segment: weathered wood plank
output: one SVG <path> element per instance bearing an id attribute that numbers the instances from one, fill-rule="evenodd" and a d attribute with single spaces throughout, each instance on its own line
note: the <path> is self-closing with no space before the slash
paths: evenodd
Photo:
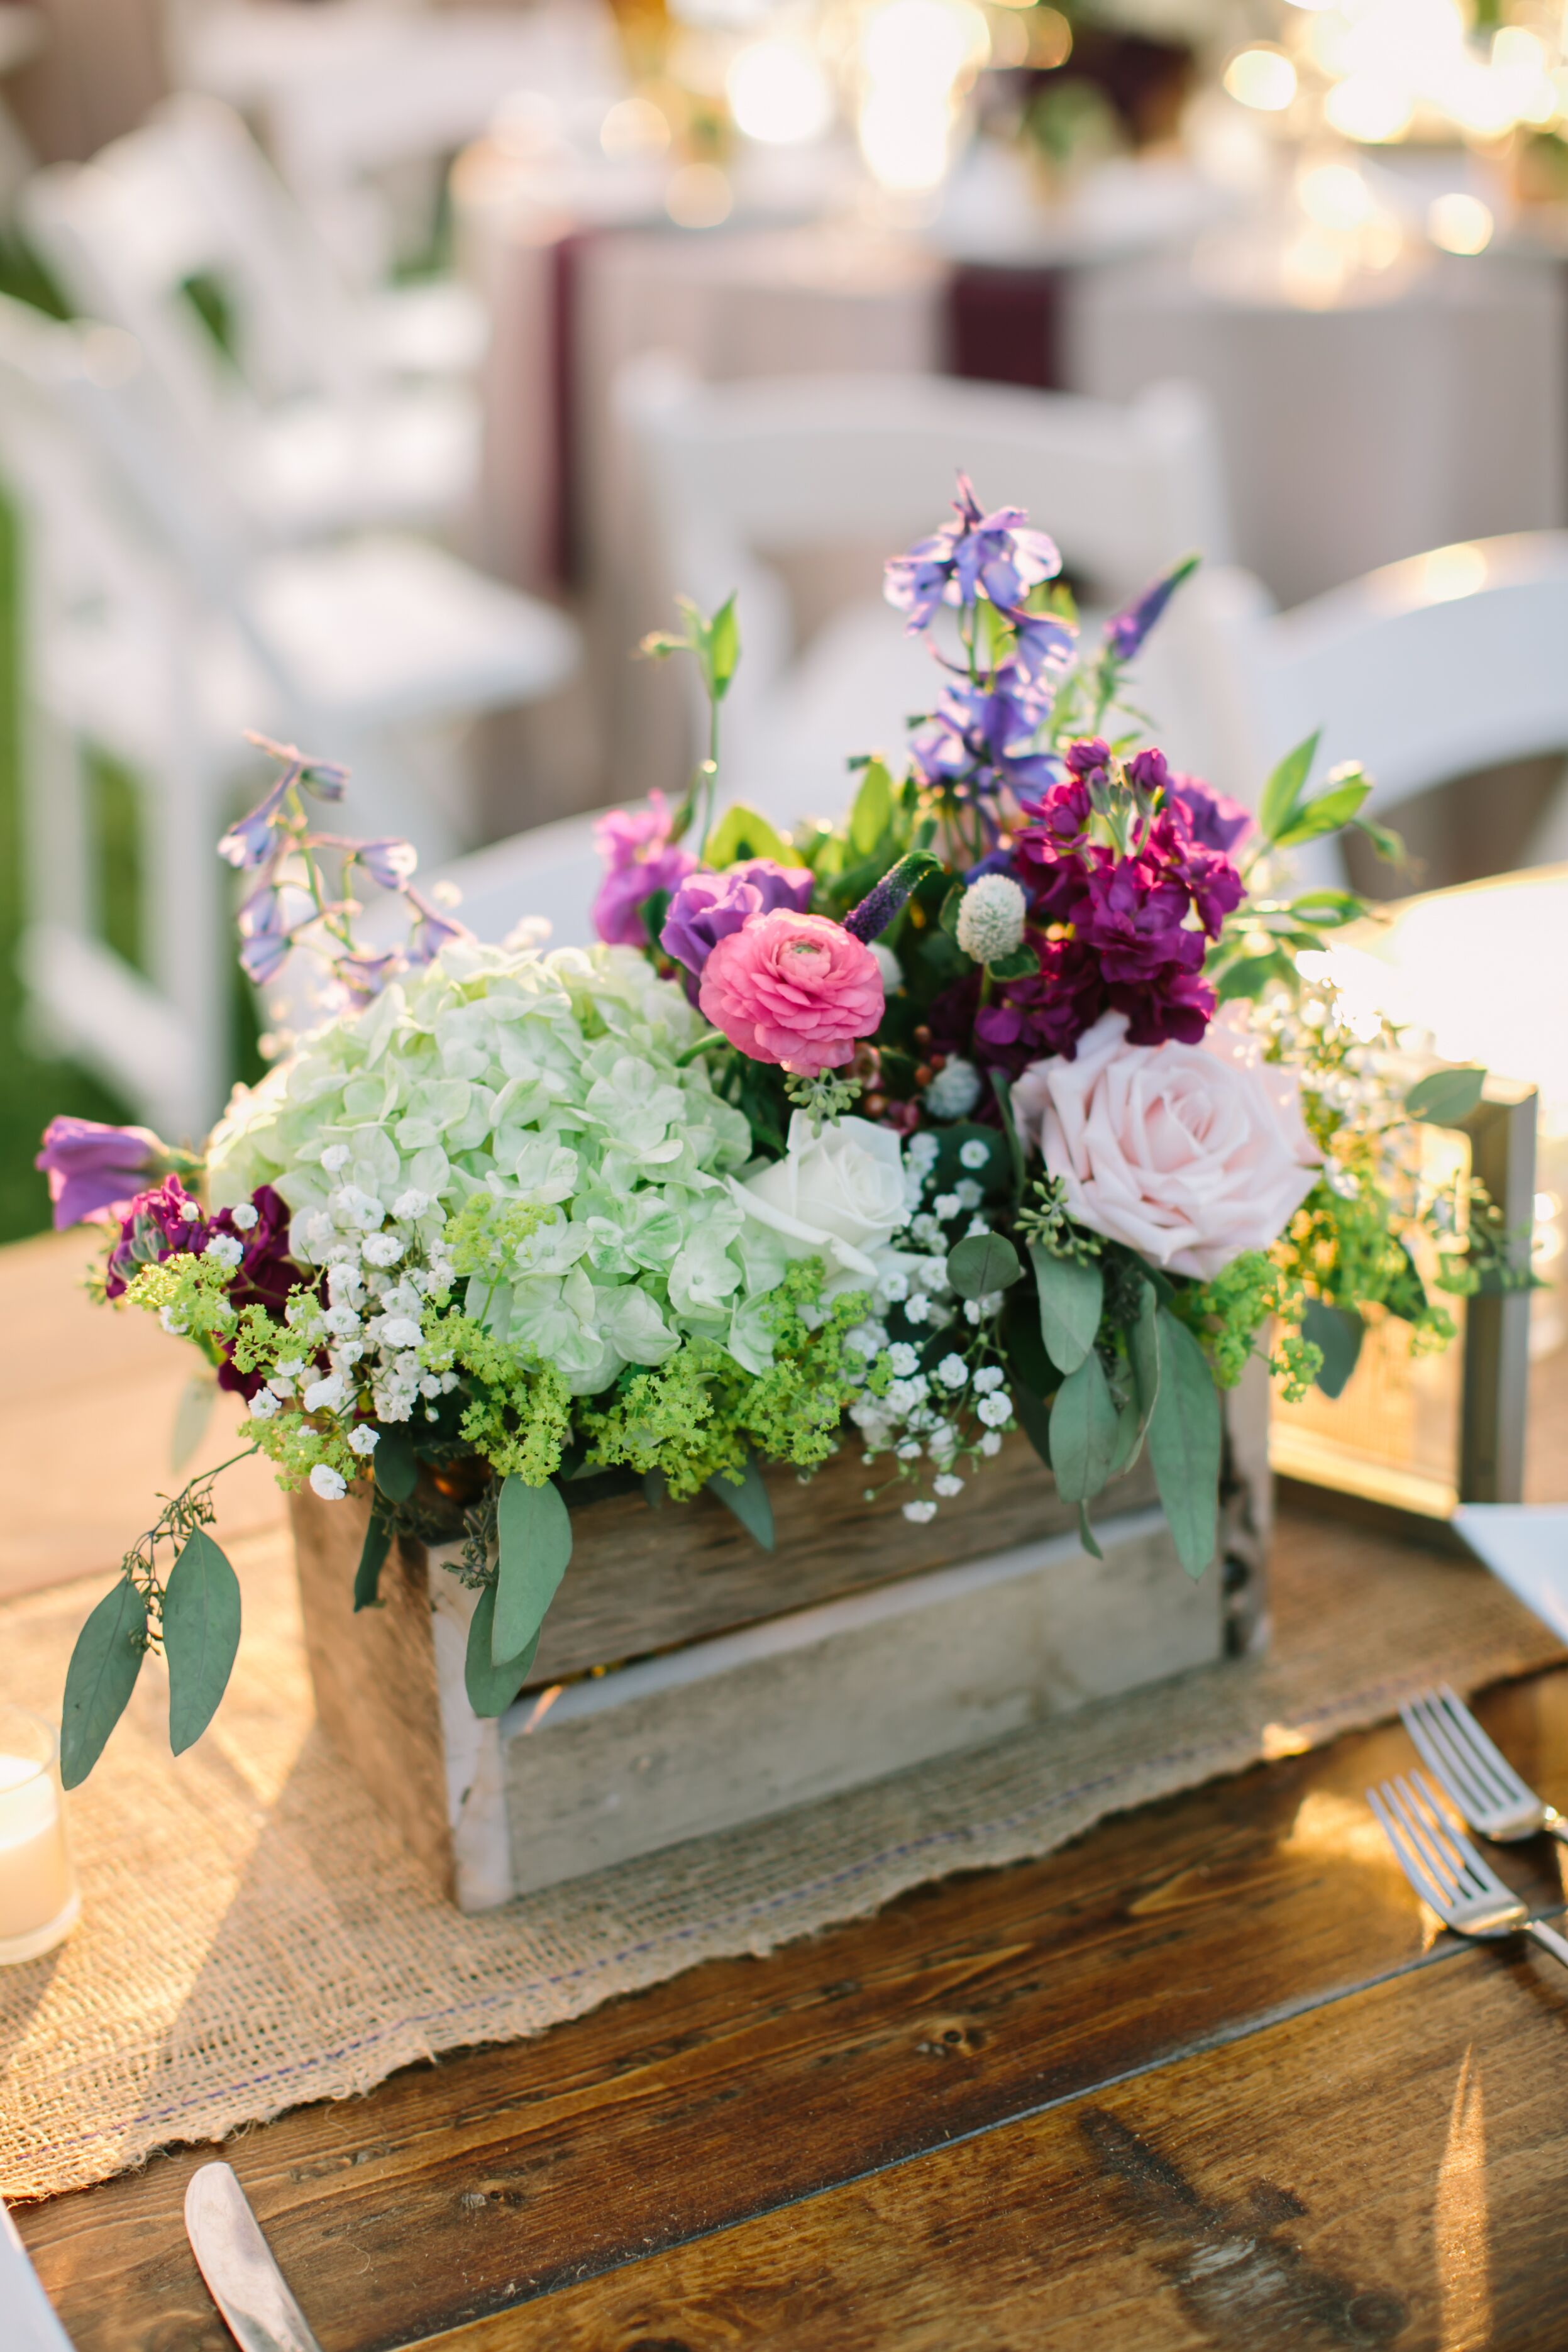
<path id="1" fill-rule="evenodd" d="M 856 1437 L 808 1482 L 775 1466 L 764 1473 L 775 1520 L 775 1551 L 765 1554 L 712 1495 L 654 1509 L 637 1493 L 602 1499 L 573 1513 L 574 1556 L 549 1612 L 528 1688 L 539 1688 L 586 1670 L 708 1636 L 901 1578 L 1076 1528 L 1077 1507 L 1063 1504 L 1048 1474 L 1025 1438 L 1014 1433 L 999 1454 L 923 1528 L 901 1517 L 907 1489 L 888 1483 L 884 1465 L 868 1475 Z M 310 1528 L 314 1552 L 332 1555 L 334 1588 L 351 1582 L 362 1544 L 366 1506 L 325 1505 L 307 1490 L 290 1499 L 296 1528 Z M 1106 1489 L 1094 1512 L 1100 1519 L 1148 1507 L 1158 1500 L 1147 1461 Z M 887 1490 L 867 1504 L 868 1486 Z"/>
<path id="2" fill-rule="evenodd" d="M 1420 1913 L 1384 1851 L 1361 1796 L 1367 1780 L 1409 1762 L 1409 1746 L 1394 1726 L 1103 1824 L 1089 1840 L 1041 1862 L 923 1888 L 873 1917 L 757 1961 L 712 1965 L 540 2039 L 404 2073 L 366 2099 L 304 2110 L 239 2137 L 229 2152 L 329 2352 L 376 2352 L 774 2209 L 1226 2038 L 1242 2037 L 1260 2116 L 1274 2103 L 1272 2042 L 1255 2029 L 1419 1964 L 1425 1943 Z M 155 2159 L 142 2174 L 19 2212 L 18 2221 L 80 2352 L 220 2352 L 226 2344 L 183 2242 L 179 2200 L 201 2150 Z M 1568 1670 L 1490 1696 L 1482 1716 L 1524 1771 L 1561 1802 L 1568 1798 Z M 1537 1900 L 1552 1899 L 1551 1855 L 1521 1851 L 1507 1868 Z M 1281 1540 L 1322 1540 L 1298 1524 Z M 595 2339 L 620 2350 L 637 2333 Z M 1413 2044 L 1425 2011 L 1409 2011 Z"/>
<path id="3" fill-rule="evenodd" d="M 1568 2234 L 1559 2226 L 1568 2047 L 1568 1977 L 1552 1962 L 1469 1950 L 1268 2029 L 1259 2039 L 1199 2055 L 643 2261 L 441 2339 L 445 2352 L 721 2351 L 742 2343 L 786 2346 L 798 2352 L 1081 2352 L 1084 2347 L 1137 2347 L 1137 2352 L 1330 2352 L 1391 2346 L 1407 2352 L 1562 2344 L 1568 2293 Z"/>

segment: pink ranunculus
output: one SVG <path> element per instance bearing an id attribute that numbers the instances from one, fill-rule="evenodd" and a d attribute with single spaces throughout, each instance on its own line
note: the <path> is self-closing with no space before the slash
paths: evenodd
<path id="1" fill-rule="evenodd" d="M 597 936 L 607 944 L 642 947 L 647 943 L 640 908 L 658 891 L 672 892 L 699 862 L 693 854 L 669 841 L 672 814 L 661 793 L 653 791 L 645 810 L 610 812 L 595 824 L 595 843 L 607 868 L 591 910 Z"/>
<path id="2" fill-rule="evenodd" d="M 778 908 L 752 919 L 712 948 L 703 971 L 699 1000 L 702 1013 L 747 1055 L 809 1077 L 849 1061 L 858 1041 L 874 1034 L 883 1016 L 885 997 L 880 970 L 869 948 L 837 923 L 820 916 Z"/>
<path id="3" fill-rule="evenodd" d="M 1131 1045 L 1124 1014 L 1111 1011 L 1079 1039 L 1076 1058 L 1037 1060 L 1013 1084 L 1012 1103 L 1025 1145 L 1038 1146 L 1049 1172 L 1061 1180 L 1067 1210 L 1076 1220 L 1175 1274 L 1210 1280 L 1243 1251 L 1266 1249 L 1276 1240 L 1317 1179 L 1321 1159 L 1300 1116 L 1299 1074 L 1262 1060 L 1258 1041 L 1221 1018 L 1211 1025 L 1200 1045 Z"/>

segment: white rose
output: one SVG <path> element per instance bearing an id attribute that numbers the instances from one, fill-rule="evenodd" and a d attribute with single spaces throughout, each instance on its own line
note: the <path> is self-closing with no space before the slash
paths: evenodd
<path id="1" fill-rule="evenodd" d="M 1317 1180 L 1320 1158 L 1300 1116 L 1299 1074 L 1262 1061 L 1259 1042 L 1219 1020 L 1198 1045 L 1131 1046 L 1124 1015 L 1110 1012 L 1079 1038 L 1076 1060 L 1055 1057 L 1030 1065 L 1013 1087 L 1013 1101 L 1021 1136 L 1039 1147 L 1049 1172 L 1061 1180 L 1067 1209 L 1076 1220 L 1174 1273 L 1209 1280 L 1245 1250 L 1268 1248 Z"/>
<path id="2" fill-rule="evenodd" d="M 879 1271 L 869 1254 L 884 1247 L 907 1217 L 901 1140 L 892 1130 L 850 1117 L 816 1133 L 806 1115 L 797 1111 L 792 1116 L 785 1157 L 741 1180 L 730 1178 L 731 1190 L 746 1213 L 783 1238 L 790 1259 L 821 1255 L 830 1266 L 871 1281 Z"/>

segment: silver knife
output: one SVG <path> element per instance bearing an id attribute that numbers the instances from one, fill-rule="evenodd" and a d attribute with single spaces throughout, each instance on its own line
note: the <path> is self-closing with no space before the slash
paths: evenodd
<path id="1" fill-rule="evenodd" d="M 6 2328 L 4 2339 L 8 2352 L 72 2352 L 71 2343 L 47 2299 L 6 2208 L 0 2202 L 0 2311 L 4 2314 Z"/>
<path id="2" fill-rule="evenodd" d="M 321 2352 L 321 2348 L 281 2274 L 233 2168 L 218 2160 L 200 2167 L 189 2181 L 184 2201 L 185 2231 L 209 2292 L 243 2352 Z"/>

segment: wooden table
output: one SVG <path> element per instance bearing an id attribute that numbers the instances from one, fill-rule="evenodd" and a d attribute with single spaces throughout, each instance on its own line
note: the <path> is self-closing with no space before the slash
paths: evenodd
<path id="1" fill-rule="evenodd" d="M 1568 2344 L 1568 1974 L 1514 1947 L 1484 1951 L 1437 1937 L 1392 1866 L 1362 1798 L 1366 1782 L 1411 1761 L 1404 1733 L 1388 1727 L 1116 1819 L 1051 1858 L 921 1888 L 874 1916 L 754 1961 L 715 1963 L 526 2042 L 407 2070 L 365 2098 L 307 2108 L 236 2137 L 227 2149 L 326 2352 L 368 2352 L 438 2338 L 467 2352 L 711 2352 L 753 2344 L 798 2352 L 1027 2352 L 1215 2346 L 1222 2352 Z M 98 2188 L 16 2210 L 16 2221 L 79 2352 L 218 2352 L 228 2346 L 184 2241 L 180 2203 L 202 2149 L 176 2151 Z M 1491 1693 L 1479 1711 L 1528 1777 L 1568 1808 L 1568 1668 Z M 1568 1496 L 1568 1362 L 1542 1367 L 1531 1463 L 1542 1496 Z M 1540 1906 L 1563 1903 L 1558 1848 L 1510 1854 L 1506 1874 Z M 1297 1549 L 1333 1541 L 1331 1524 L 1291 1517 L 1279 1540 Z"/>

